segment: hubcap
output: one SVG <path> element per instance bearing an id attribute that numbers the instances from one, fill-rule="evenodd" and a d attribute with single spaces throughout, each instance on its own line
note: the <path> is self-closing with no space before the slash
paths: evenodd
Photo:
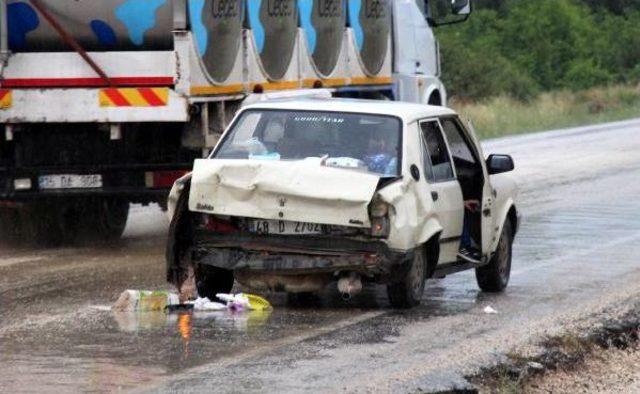
<path id="1" fill-rule="evenodd" d="M 498 269 L 501 279 L 505 282 L 509 272 L 509 258 L 507 237 L 503 234 L 500 239 L 498 247 Z"/>
<path id="2" fill-rule="evenodd" d="M 425 270 L 423 258 L 421 253 L 415 252 L 418 253 L 413 262 L 412 273 L 412 280 L 413 286 L 412 290 L 415 295 L 419 295 L 420 292 L 424 283 L 424 270 Z"/>

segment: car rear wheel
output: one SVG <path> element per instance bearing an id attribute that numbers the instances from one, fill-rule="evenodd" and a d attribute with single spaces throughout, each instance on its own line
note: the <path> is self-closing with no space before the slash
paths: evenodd
<path id="1" fill-rule="evenodd" d="M 420 303 L 424 291 L 426 276 L 426 258 L 424 248 L 420 247 L 415 249 L 414 253 L 407 270 L 400 280 L 387 286 L 387 292 L 391 305 L 396 308 L 408 308 L 416 306 Z"/>
<path id="2" fill-rule="evenodd" d="M 216 300 L 216 294 L 223 293 L 230 293 L 233 287 L 234 281 L 233 272 L 225 269 L 202 264 L 198 264 L 195 268 L 195 277 L 197 290 L 200 297 L 205 297 L 212 301 Z"/>
<path id="3" fill-rule="evenodd" d="M 508 219 L 504 224 L 501 236 L 496 251 L 488 264 L 476 269 L 476 276 L 477 282 L 481 290 L 487 292 L 501 292 L 507 287 L 510 276 L 512 253 L 512 235 L 511 224 Z"/>

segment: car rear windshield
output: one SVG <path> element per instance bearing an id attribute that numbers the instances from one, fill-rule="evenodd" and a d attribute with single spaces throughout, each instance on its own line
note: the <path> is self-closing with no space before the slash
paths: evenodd
<path id="1" fill-rule="evenodd" d="M 230 159 L 271 160 L 289 161 L 302 160 L 315 160 L 324 165 L 366 171 L 384 176 L 399 176 L 401 152 L 401 122 L 397 117 L 363 114 L 331 112 L 272 110 L 248 110 L 243 113 L 228 132 L 220 146 L 213 154 L 213 158 Z"/>

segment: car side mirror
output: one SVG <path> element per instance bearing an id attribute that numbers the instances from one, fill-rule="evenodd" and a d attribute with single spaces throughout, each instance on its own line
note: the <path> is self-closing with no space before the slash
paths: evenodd
<path id="1" fill-rule="evenodd" d="M 496 154 L 492 154 L 487 158 L 486 162 L 488 173 L 491 175 L 496 174 L 513 171 L 515 167 L 513 159 L 510 155 Z"/>
<path id="2" fill-rule="evenodd" d="M 469 15 L 471 12 L 471 5 L 470 0 L 452 0 L 452 6 L 451 10 L 452 14 L 457 15 Z"/>
<path id="3" fill-rule="evenodd" d="M 434 27 L 454 24 L 466 21 L 469 17 L 473 10 L 472 4 L 471 0 L 424 0 L 424 9 L 426 13 L 426 19 L 430 26 Z"/>

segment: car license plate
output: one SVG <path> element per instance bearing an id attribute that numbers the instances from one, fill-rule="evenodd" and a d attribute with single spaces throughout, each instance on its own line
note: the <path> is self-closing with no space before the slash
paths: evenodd
<path id="1" fill-rule="evenodd" d="M 102 176 L 98 174 L 83 175 L 64 174 L 66 175 L 47 175 L 39 177 L 39 189 L 76 189 L 98 188 L 102 187 Z"/>
<path id="2" fill-rule="evenodd" d="M 276 220 L 251 220 L 249 223 L 249 228 L 251 232 L 262 234 L 289 235 L 297 235 L 322 234 L 322 225 L 320 224 L 299 222 Z"/>

